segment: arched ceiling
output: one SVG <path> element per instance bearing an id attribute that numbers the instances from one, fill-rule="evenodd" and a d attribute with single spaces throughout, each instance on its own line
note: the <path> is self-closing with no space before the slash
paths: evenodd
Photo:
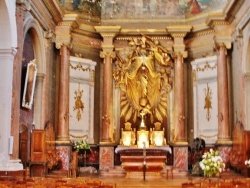
<path id="1" fill-rule="evenodd" d="M 157 33 L 165 32 L 166 26 L 177 25 L 191 25 L 193 28 L 193 32 L 208 29 L 211 20 L 228 21 L 228 18 L 234 8 L 241 0 L 237 2 L 237 0 L 58 0 L 62 6 L 66 14 L 77 14 L 81 23 L 84 23 L 90 25 L 120 25 L 123 33 L 136 33 L 139 29 L 140 31 L 147 30 Z"/>
<path id="2" fill-rule="evenodd" d="M 61 43 L 72 42 L 75 53 L 76 52 L 88 54 L 93 53 L 98 53 L 101 47 L 100 33 L 111 33 L 115 31 L 109 31 L 110 27 L 118 27 L 120 28 L 116 35 L 116 47 L 126 39 L 132 36 L 137 36 L 142 34 L 154 37 L 154 36 L 161 37 L 168 41 L 173 41 L 173 35 L 181 35 L 185 36 L 185 44 L 188 49 L 196 49 L 196 51 L 201 51 L 200 49 L 207 51 L 213 49 L 213 42 L 216 32 L 216 39 L 222 38 L 230 42 L 230 38 L 232 29 L 230 24 L 237 20 L 236 15 L 245 0 L 56 0 L 63 12 L 62 16 L 62 20 L 58 22 L 56 29 L 56 43 L 59 47 Z M 184 48 L 183 41 L 180 41 L 180 48 Z M 101 31 L 95 29 L 102 25 Z M 55 16 L 59 15 L 53 10 Z M 50 0 L 44 0 L 49 4 Z M 70 30 L 71 36 L 67 35 Z"/>

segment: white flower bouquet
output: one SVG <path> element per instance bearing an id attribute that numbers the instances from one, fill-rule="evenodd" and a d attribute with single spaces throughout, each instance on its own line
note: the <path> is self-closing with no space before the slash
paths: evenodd
<path id="1" fill-rule="evenodd" d="M 249 159 L 245 161 L 245 165 L 249 167 L 250 167 L 250 159 Z"/>
<path id="2" fill-rule="evenodd" d="M 209 152 L 205 152 L 202 157 L 202 160 L 199 164 L 203 172 L 203 175 L 206 177 L 219 177 L 221 173 L 225 167 L 225 164 L 222 159 L 219 155 L 219 152 L 216 150 L 210 149 Z"/>

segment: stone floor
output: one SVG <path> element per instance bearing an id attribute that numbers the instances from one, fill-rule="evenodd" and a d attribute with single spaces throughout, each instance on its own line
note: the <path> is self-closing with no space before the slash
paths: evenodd
<path id="1" fill-rule="evenodd" d="M 101 180 L 101 181 L 109 183 L 110 182 L 115 183 L 117 188 L 148 188 L 152 187 L 161 188 L 165 187 L 168 188 L 175 188 L 182 187 L 183 182 L 184 183 L 191 182 L 203 181 L 204 177 L 195 176 L 191 176 L 188 174 L 184 176 L 182 175 L 174 175 L 173 179 L 169 177 L 167 180 L 166 176 L 157 175 L 153 176 L 149 174 L 145 176 L 145 180 L 143 174 L 134 174 L 122 176 L 115 176 L 117 175 L 111 176 L 103 176 L 98 172 L 91 171 L 94 173 L 88 172 L 86 169 L 84 172 L 80 172 L 80 177 L 92 178 L 96 178 Z M 246 178 L 239 174 L 232 171 L 224 171 L 219 179 L 222 181 L 229 180 L 233 180 L 241 178 Z"/>

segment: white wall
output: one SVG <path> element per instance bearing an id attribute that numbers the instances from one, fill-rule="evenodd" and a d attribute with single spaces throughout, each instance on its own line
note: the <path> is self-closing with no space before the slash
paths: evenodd
<path id="1" fill-rule="evenodd" d="M 1 25 L 0 34 L 0 76 L 1 74 L 0 81 L 0 92 L 1 90 L 0 99 L 0 120 L 1 124 L 0 129 L 0 170 L 5 170 L 22 169 L 22 165 L 16 167 L 11 165 L 15 163 L 9 163 L 10 156 L 8 155 L 12 153 L 12 146 L 9 141 L 10 141 L 11 116 L 12 96 L 13 65 L 14 59 L 16 53 L 17 41 L 15 9 L 16 9 L 15 1 L 4 0 L 6 1 L 0 1 L 0 27 Z"/>
<path id="2" fill-rule="evenodd" d="M 217 80 L 217 67 L 216 62 L 217 56 L 212 56 L 212 57 L 197 59 L 192 62 L 192 67 L 194 75 L 193 87 L 194 99 L 194 138 L 199 137 L 204 139 L 207 144 L 213 144 L 217 141 L 218 131 L 218 113 Z M 208 117 L 208 109 L 204 108 L 206 92 L 207 88 L 210 88 L 211 92 L 211 104 L 212 108 L 209 109 L 210 117 Z"/>

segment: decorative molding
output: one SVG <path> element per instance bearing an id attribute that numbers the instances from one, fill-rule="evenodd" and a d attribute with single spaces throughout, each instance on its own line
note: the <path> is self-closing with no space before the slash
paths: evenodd
<path id="1" fill-rule="evenodd" d="M 91 71 L 90 66 L 90 65 L 86 68 L 84 68 L 82 64 L 79 62 L 78 63 L 76 66 L 73 66 L 70 62 L 70 68 L 74 69 L 75 70 L 82 70 L 83 72 L 86 71 Z"/>
<path id="2" fill-rule="evenodd" d="M 51 30 L 46 30 L 48 31 L 44 31 L 44 37 L 47 39 L 51 39 L 55 37 L 55 35 L 53 31 Z"/>
<path id="3" fill-rule="evenodd" d="M 209 29 L 211 28 L 205 30 L 194 32 L 193 35 L 195 37 L 204 36 L 208 35 L 213 34 L 215 33 L 214 29 Z"/>
<path id="4" fill-rule="evenodd" d="M 172 35 L 175 34 L 182 36 L 184 33 L 184 36 L 189 32 L 191 31 L 192 27 L 191 25 L 174 25 L 166 27 L 166 31 Z"/>
<path id="5" fill-rule="evenodd" d="M 203 134 L 199 134 L 199 137 L 208 139 L 211 138 L 217 138 L 218 134 L 210 135 Z"/>
<path id="6" fill-rule="evenodd" d="M 212 70 L 217 68 L 217 63 L 214 64 L 214 66 L 211 66 L 207 60 L 203 67 L 201 67 L 198 65 L 197 64 L 196 71 L 197 72 L 201 72 L 199 71 L 203 72 L 207 70 Z"/>
<path id="7" fill-rule="evenodd" d="M 152 36 L 151 39 L 156 40 L 168 40 L 172 41 L 174 39 L 172 37 L 168 36 Z M 125 41 L 129 41 L 133 39 L 134 38 L 141 39 L 141 36 L 135 37 L 130 37 L 124 36 L 122 37 L 117 37 L 116 40 Z"/>
<path id="8" fill-rule="evenodd" d="M 103 37 L 114 37 L 118 32 L 119 34 L 119 32 L 121 28 L 121 26 L 94 26 L 94 27 L 98 33 L 99 32 Z"/>

